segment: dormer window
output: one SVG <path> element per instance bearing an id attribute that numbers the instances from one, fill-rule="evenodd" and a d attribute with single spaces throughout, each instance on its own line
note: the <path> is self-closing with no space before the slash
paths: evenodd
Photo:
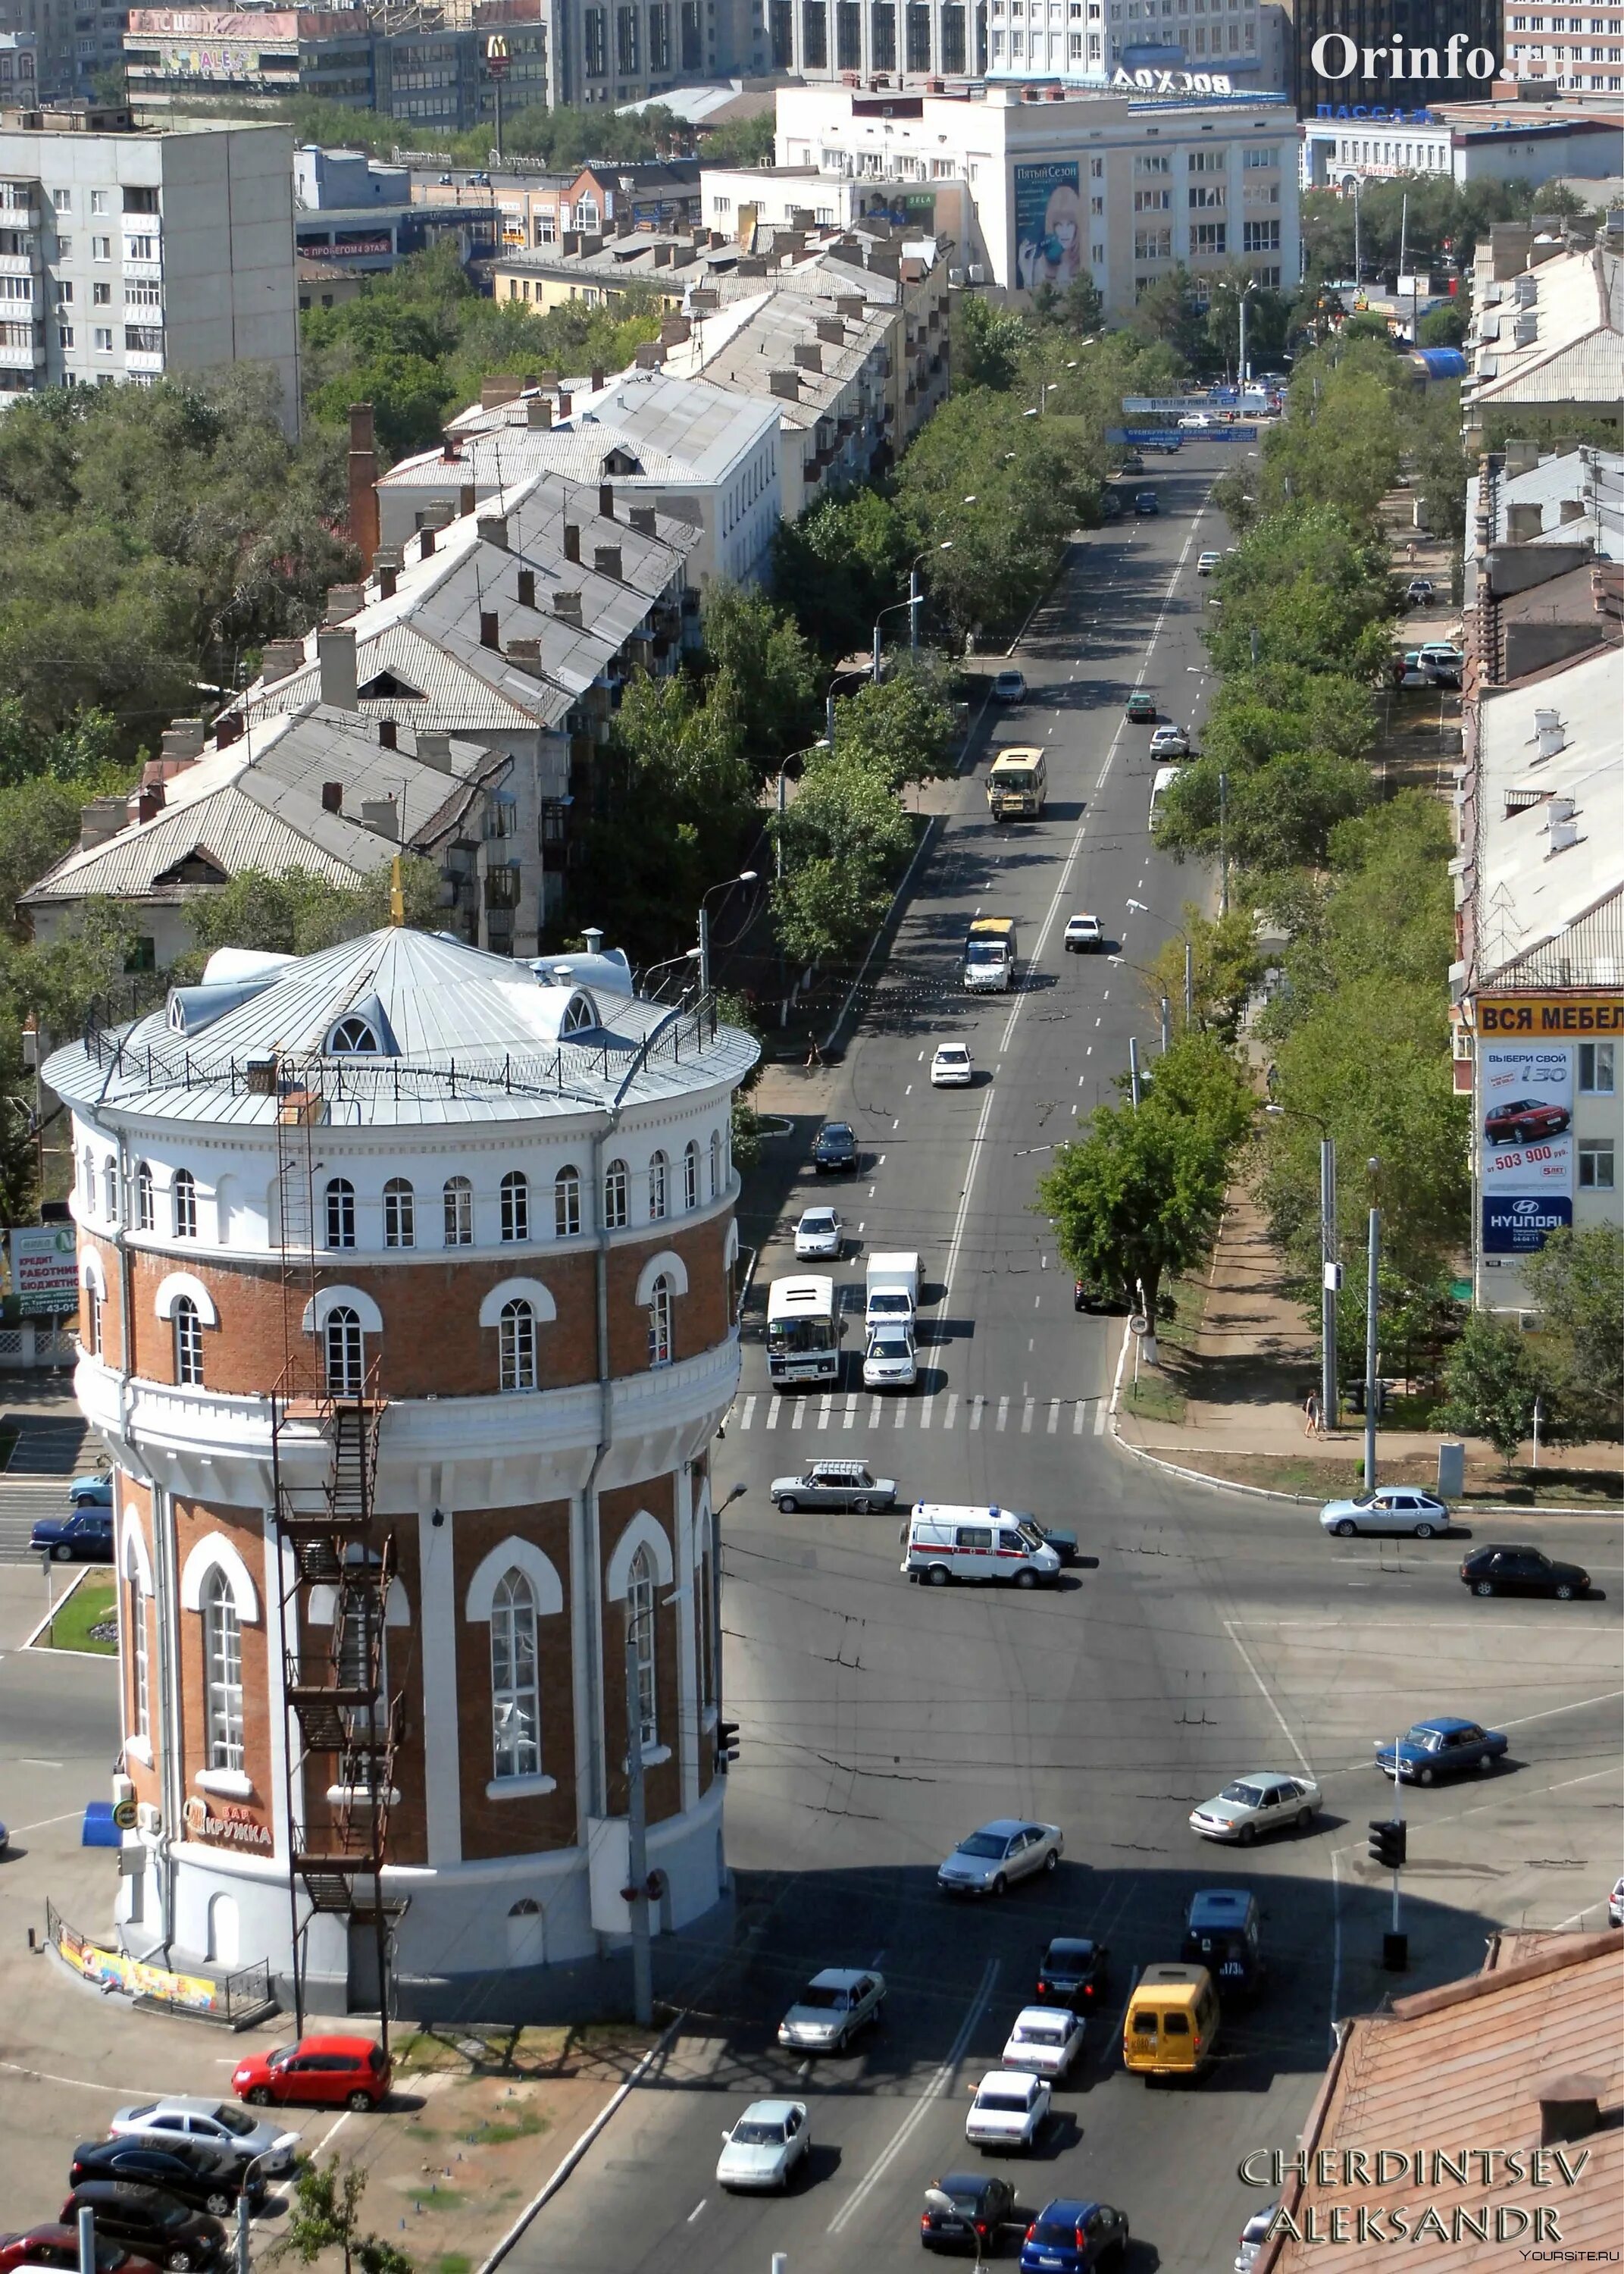
<path id="1" fill-rule="evenodd" d="M 598 1022 L 594 1006 L 587 995 L 576 995 L 567 1006 L 562 1021 L 561 1031 L 567 1035 L 592 1029 Z"/>
<path id="2" fill-rule="evenodd" d="M 327 1038 L 325 1054 L 330 1056 L 378 1054 L 381 1047 L 376 1030 L 370 1021 L 363 1017 L 350 1015 L 339 1020 L 332 1028 Z"/>

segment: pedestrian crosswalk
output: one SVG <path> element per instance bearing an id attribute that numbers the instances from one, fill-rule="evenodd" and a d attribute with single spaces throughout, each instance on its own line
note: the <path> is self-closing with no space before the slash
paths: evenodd
<path id="1" fill-rule="evenodd" d="M 914 1427 L 927 1431 L 1056 1435 L 1103 1434 L 1109 1402 L 1103 1397 L 1075 1397 L 965 1395 L 954 1391 L 929 1393 L 921 1397 L 887 1397 L 867 1392 L 749 1393 L 735 1403 L 728 1425 L 741 1431 L 873 1431 Z"/>

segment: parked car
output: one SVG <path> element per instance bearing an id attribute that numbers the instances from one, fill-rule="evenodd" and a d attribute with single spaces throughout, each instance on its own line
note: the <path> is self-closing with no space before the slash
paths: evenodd
<path id="1" fill-rule="evenodd" d="M 1432 580 L 1423 576 L 1410 578 L 1406 589 L 1406 601 L 1412 607 L 1427 605 L 1433 599 L 1436 588 Z"/>
<path id="2" fill-rule="evenodd" d="M 841 2052 L 857 2032 L 879 2022 L 887 1992 L 883 1977 L 874 1970 L 825 1969 L 817 1973 L 798 1996 L 778 2027 L 778 2042 L 782 2046 L 807 2052 Z"/>
<path id="3" fill-rule="evenodd" d="M 342 2035 L 309 2036 L 239 2061 L 233 2072 L 232 2085 L 239 2097 L 254 2105 L 344 2105 L 357 2112 L 376 2108 L 388 2097 L 393 2067 L 380 2044 L 369 2037 Z"/>
<path id="4" fill-rule="evenodd" d="M 56 1562 L 74 1561 L 111 1564 L 114 1560 L 113 1517 L 110 1510 L 94 1505 L 72 1510 L 65 1516 L 37 1519 L 32 1528 L 29 1547 Z"/>
<path id="5" fill-rule="evenodd" d="M 1360 1533 L 1406 1532 L 1422 1540 L 1449 1530 L 1452 1519 L 1447 1502 L 1417 1486 L 1380 1486 L 1350 1498 L 1328 1501 L 1320 1510 L 1320 1522 L 1326 1530 L 1339 1537 L 1351 1537 Z"/>
<path id="6" fill-rule="evenodd" d="M 1041 1962 L 1035 1988 L 1037 1998 L 1081 2013 L 1098 2009 L 1109 1985 L 1109 1954 L 1108 1946 L 1089 1938 L 1057 1937 L 1050 1940 Z"/>
<path id="7" fill-rule="evenodd" d="M 1109 2204 L 1085 2199 L 1058 2198 L 1044 2205 L 1028 2228 L 1019 2254 L 1021 2274 L 1088 2274 L 1101 2265 L 1119 2268 L 1126 2259 L 1130 2233 L 1127 2216 Z"/>
<path id="8" fill-rule="evenodd" d="M 1590 1575 L 1582 1566 L 1554 1561 L 1530 1546 L 1490 1544 L 1473 1551 L 1461 1564 L 1460 1577 L 1477 1596 L 1486 1597 L 1502 1593 L 1545 1595 L 1564 1601 L 1586 1597 L 1592 1587 Z"/>
<path id="9" fill-rule="evenodd" d="M 77 2274 L 80 2263 L 76 2226 L 54 2222 L 37 2225 L 23 2233 L 0 2236 L 0 2274 L 19 2274 L 19 2270 L 45 2269 L 62 2270 L 62 2274 Z M 95 2248 L 97 2274 L 159 2274 L 152 2261 L 138 2255 L 98 2234 Z"/>
<path id="10" fill-rule="evenodd" d="M 1017 2216 L 1014 2188 L 1000 2176 L 951 2172 L 936 2181 L 927 2195 L 927 2206 L 921 2218 L 920 2240 L 922 2248 L 931 2251 L 972 2254 L 978 2259 L 996 2253 L 1003 2228 Z M 930 2202 L 932 2195 L 948 2198 L 945 2206 Z"/>
<path id="11" fill-rule="evenodd" d="M 69 2177 L 71 2187 L 94 2180 L 121 2180 L 162 2188 L 184 2204 L 222 2218 L 231 2214 L 244 2188 L 241 2177 L 247 2167 L 222 2150 L 178 2138 L 168 2145 L 147 2137 L 117 2136 L 104 2140 L 82 2142 L 74 2149 Z M 255 2172 L 246 2190 L 252 2203 L 264 2196 L 264 2180 Z"/>
<path id="12" fill-rule="evenodd" d="M 76 1509 L 90 1507 L 110 1510 L 112 1506 L 112 1480 L 109 1472 L 94 1472 L 78 1477 L 69 1485 L 68 1496 L 71 1506 Z"/>
<path id="13" fill-rule="evenodd" d="M 771 1487 L 771 1495 L 780 1512 L 793 1513 L 804 1507 L 846 1510 L 862 1513 L 889 1509 L 894 1504 L 897 1487 L 893 1480 L 876 1476 L 865 1462 L 850 1460 L 820 1460 L 810 1463 L 799 1475 L 776 1478 Z"/>
<path id="14" fill-rule="evenodd" d="M 1197 573 L 1200 576 L 1208 576 L 1222 561 L 1222 554 L 1215 550 L 1206 550 L 1198 556 Z"/>
<path id="15" fill-rule="evenodd" d="M 1105 945 L 1105 937 L 1100 920 L 1092 915 L 1080 913 L 1069 917 L 1065 927 L 1063 945 L 1066 952 L 1082 953 L 1101 952 Z"/>
<path id="16" fill-rule="evenodd" d="M 962 1841 L 937 1871 L 937 1886 L 947 1893 L 1001 1896 L 1011 1884 L 1040 1871 L 1053 1871 L 1064 1851 L 1064 1835 L 1057 1826 L 1014 1819 L 994 1819 Z"/>
<path id="17" fill-rule="evenodd" d="M 1485 1135 L 1497 1144 L 1523 1144 L 1563 1134 L 1571 1124 L 1570 1110 L 1550 1100 L 1523 1098 L 1498 1104 L 1485 1116 Z"/>
<path id="18" fill-rule="evenodd" d="M 1075 1565 L 1079 1560 L 1078 1538 L 1074 1530 L 1056 1527 L 1040 1523 L 1034 1517 L 1025 1519 L 1031 1523 L 1044 1542 L 1054 1549 L 1062 1567 Z"/>
<path id="19" fill-rule="evenodd" d="M 1436 1717 L 1413 1724 L 1402 1739 L 1377 1749 L 1374 1760 L 1379 1770 L 1390 1778 L 1396 1780 L 1426 1786 L 1441 1777 L 1470 1770 L 1490 1771 L 1509 1749 L 1506 1735 L 1455 1717 Z"/>
<path id="20" fill-rule="evenodd" d="M 1152 758 L 1161 760 L 1187 757 L 1190 751 L 1190 736 L 1187 729 L 1176 726 L 1165 725 L 1157 727 L 1150 739 L 1149 754 Z"/>
<path id="21" fill-rule="evenodd" d="M 275 2177 L 292 2170 L 300 2135 L 266 2120 L 253 2118 L 237 2105 L 199 2097 L 174 2096 L 119 2109 L 109 2122 L 109 2134 L 117 2136 L 147 2135 L 162 2141 L 186 2139 L 213 2145 L 244 2164 L 253 2162 L 267 2177 Z"/>
<path id="22" fill-rule="evenodd" d="M 838 1258 L 842 1251 L 843 1224 L 836 1210 L 826 1208 L 816 1208 L 805 1210 L 796 1224 L 794 1234 L 794 1252 L 797 1259 Z"/>
<path id="23" fill-rule="evenodd" d="M 1205 1837 L 1250 1845 L 1261 1833 L 1293 1826 L 1306 1831 L 1321 1803 L 1320 1788 L 1309 1778 L 1273 1772 L 1252 1772 L 1227 1784 L 1214 1798 L 1194 1810 L 1189 1818 L 1191 1827 Z"/>
<path id="24" fill-rule="evenodd" d="M 1128 698 L 1125 712 L 1126 719 L 1131 723 L 1154 723 L 1158 716 L 1157 699 L 1152 693 L 1136 689 Z"/>
<path id="25" fill-rule="evenodd" d="M 220 2220 L 189 2208 L 162 2189 L 118 2180 L 94 2180 L 74 2187 L 63 2206 L 61 2217 L 64 2225 L 75 2225 L 81 2208 L 92 2210 L 98 2235 L 132 2248 L 173 2274 L 219 2265 L 224 2255 L 228 2233 Z"/>
<path id="26" fill-rule="evenodd" d="M 817 1173 L 854 1172 L 858 1165 L 858 1150 L 854 1133 L 849 1125 L 843 1122 L 826 1122 L 819 1130 L 812 1148 L 813 1166 Z"/>
<path id="27" fill-rule="evenodd" d="M 1153 516 L 1159 514 L 1159 501 L 1155 491 L 1147 489 L 1135 493 L 1134 507 L 1135 514 L 1143 516 Z"/>
<path id="28" fill-rule="evenodd" d="M 1214 422 L 1210 415 L 1202 411 L 1194 411 L 1179 416 L 1177 423 L 1179 430 L 1188 432 L 1199 432 L 1208 429 Z"/>
<path id="29" fill-rule="evenodd" d="M 1624 1877 L 1620 1877 L 1615 1882 L 1607 1901 L 1607 1916 L 1609 1924 L 1613 1926 L 1624 1925 Z"/>
<path id="30" fill-rule="evenodd" d="M 734 2125 L 723 2134 L 724 2146 L 716 2169 L 716 2183 L 726 2190 L 785 2190 L 809 2150 L 811 2142 L 808 2107 L 802 2102 L 765 2098 L 750 2104 Z"/>
<path id="31" fill-rule="evenodd" d="M 1025 700 L 1026 690 L 1023 673 L 1013 667 L 1002 670 L 995 676 L 992 687 L 992 697 L 996 702 L 1008 704 L 1019 704 Z"/>
<path id="32" fill-rule="evenodd" d="M 971 1054 L 966 1045 L 956 1043 L 945 1043 L 937 1046 L 933 1054 L 930 1068 L 930 1082 L 933 1087 L 955 1086 L 970 1086 L 974 1080 L 974 1067 Z"/>
<path id="33" fill-rule="evenodd" d="M 1083 2051 L 1086 2031 L 1085 2021 L 1067 2007 L 1046 2005 L 1023 2008 L 1018 2014 L 1001 2056 L 1004 2068 L 1036 2074 L 1056 2082 L 1063 2080 Z"/>

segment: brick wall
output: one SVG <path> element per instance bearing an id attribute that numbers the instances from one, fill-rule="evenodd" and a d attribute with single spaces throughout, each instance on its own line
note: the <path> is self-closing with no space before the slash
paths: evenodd
<path id="1" fill-rule="evenodd" d="M 645 1815 L 650 1826 L 680 1812 L 680 1753 L 684 1735 L 680 1714 L 679 1623 L 685 1607 L 662 1608 L 670 1588 L 656 1585 L 656 1682 L 658 1743 L 671 1748 L 671 1759 L 646 1770 L 644 1779 Z M 603 1644 L 605 1751 L 609 1814 L 624 1813 L 628 1805 L 626 1773 L 627 1742 L 624 1603 L 605 1600 Z M 671 1544 L 673 1575 L 678 1569 L 673 1526 L 674 1479 L 669 1474 L 602 1493 L 599 1504 L 601 1562 L 599 1592 L 606 1585 L 607 1568 L 625 1526 L 641 1509 L 655 1517 Z"/>
<path id="2" fill-rule="evenodd" d="M 457 1713 L 463 1857 L 469 1861 L 571 1848 L 576 1839 L 575 1746 L 572 1677 L 569 1532 L 569 1504 L 562 1501 L 537 1507 L 456 1511 L 453 1522 Z M 492 1799 L 485 1794 L 493 1769 L 489 1625 L 464 1622 L 463 1608 L 470 1579 L 485 1555 L 511 1536 L 523 1539 L 545 1552 L 560 1577 L 564 1596 L 562 1611 L 537 1620 L 542 1773 L 557 1780 L 554 1792 L 530 1797 Z"/>
<path id="3" fill-rule="evenodd" d="M 244 1713 L 244 1770 L 253 1788 L 250 1797 L 232 1803 L 274 1832 L 271 1766 L 272 1718 L 265 1601 L 263 1517 L 259 1510 L 209 1505 L 177 1498 L 174 1503 L 177 1579 L 193 1547 L 208 1534 L 219 1532 L 237 1548 L 252 1577 L 260 1609 L 257 1623 L 241 1624 Z M 201 1613 L 177 1608 L 179 1681 L 183 1721 L 181 1736 L 183 1776 L 189 1796 L 197 1773 L 207 1766 L 207 1681 Z"/>

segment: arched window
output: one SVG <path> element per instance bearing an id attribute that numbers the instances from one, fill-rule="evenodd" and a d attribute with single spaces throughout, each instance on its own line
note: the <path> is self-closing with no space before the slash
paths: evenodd
<path id="1" fill-rule="evenodd" d="M 605 1174 L 604 1216 L 605 1228 L 624 1228 L 628 1221 L 628 1175 L 626 1162 L 617 1158 L 608 1163 Z"/>
<path id="2" fill-rule="evenodd" d="M 102 1337 L 101 1298 L 95 1284 L 87 1282 L 84 1290 L 84 1345 L 86 1354 L 95 1358 L 101 1355 Z"/>
<path id="3" fill-rule="evenodd" d="M 198 1227 L 196 1184 L 192 1172 L 183 1168 L 175 1174 L 172 1188 L 175 1238 L 197 1238 Z"/>
<path id="4" fill-rule="evenodd" d="M 338 1689 L 372 1695 L 372 1701 L 345 1706 L 342 1710 L 345 1731 L 354 1750 L 345 1757 L 341 1777 L 352 1788 L 370 1789 L 376 1773 L 376 1756 L 365 1748 L 383 1730 L 387 1713 L 388 1684 L 387 1630 L 382 1598 L 375 1587 L 359 1580 L 340 1590 L 335 1658 Z"/>
<path id="5" fill-rule="evenodd" d="M 384 1216 L 384 1242 L 386 1248 L 410 1248 L 415 1246 L 415 1198 L 412 1185 L 403 1178 L 393 1178 L 385 1184 L 383 1197 Z"/>
<path id="6" fill-rule="evenodd" d="M 144 1161 L 138 1164 L 136 1177 L 137 1196 L 137 1229 L 151 1232 L 155 1227 L 155 1210 L 154 1181 L 150 1164 Z"/>
<path id="7" fill-rule="evenodd" d="M 354 1186 L 347 1178 L 335 1178 L 329 1180 L 325 1187 L 326 1244 L 329 1249 L 352 1249 L 356 1244 L 356 1199 Z"/>
<path id="8" fill-rule="evenodd" d="M 328 1314 L 324 1331 L 326 1384 L 330 1396 L 359 1396 L 363 1390 L 365 1375 L 365 1335 L 357 1312 L 350 1306 L 335 1306 Z"/>
<path id="9" fill-rule="evenodd" d="M 534 1390 L 537 1385 L 535 1310 L 528 1300 L 515 1299 L 504 1304 L 499 1320 L 500 1388 L 503 1392 Z"/>
<path id="10" fill-rule="evenodd" d="M 180 1386 L 202 1386 L 204 1382 L 202 1324 L 196 1303 L 188 1296 L 177 1297 L 172 1312 L 176 1382 Z"/>
<path id="11" fill-rule="evenodd" d="M 104 1193 L 104 1215 L 116 1225 L 119 1219 L 119 1172 L 117 1155 L 109 1155 L 104 1167 L 103 1176 Z"/>
<path id="12" fill-rule="evenodd" d="M 538 1675 L 537 1608 L 530 1580 L 515 1567 L 506 1572 L 494 1589 L 490 1616 L 493 1756 L 493 1781 L 541 1774 Z"/>
<path id="13" fill-rule="evenodd" d="M 80 1199 L 87 1211 L 94 1210 L 95 1202 L 95 1161 L 93 1148 L 87 1145 L 82 1150 L 80 1167 Z"/>
<path id="14" fill-rule="evenodd" d="M 327 1055 L 375 1054 L 380 1047 L 378 1036 L 372 1026 L 365 1018 L 357 1015 L 349 1015 L 338 1020 L 331 1030 L 327 1040 Z"/>
<path id="15" fill-rule="evenodd" d="M 510 1171 L 502 1177 L 500 1190 L 500 1226 L 501 1241 L 510 1243 L 528 1241 L 530 1235 L 530 1195 L 528 1177 L 523 1171 Z"/>
<path id="16" fill-rule="evenodd" d="M 473 1236 L 471 1182 L 465 1177 L 455 1176 L 446 1181 L 443 1190 L 444 1218 L 444 1244 L 448 1247 L 472 1244 Z"/>
<path id="17" fill-rule="evenodd" d="M 700 1203 L 700 1156 L 698 1144 L 691 1140 L 686 1146 L 683 1157 L 684 1189 L 684 1205 L 687 1209 L 695 1209 Z"/>
<path id="18" fill-rule="evenodd" d="M 578 1235 L 582 1228 L 581 1183 L 579 1173 L 574 1166 L 566 1166 L 557 1175 L 554 1186 L 555 1233 L 560 1239 Z"/>
<path id="19" fill-rule="evenodd" d="M 241 1772 L 244 1757 L 244 1709 L 241 1636 L 238 1614 L 228 1576 L 217 1564 L 209 1570 L 201 1593 L 207 1695 L 207 1766 L 211 1769 Z"/>
<path id="20" fill-rule="evenodd" d="M 132 1540 L 126 1548 L 124 1572 L 125 1599 L 125 1626 L 132 1676 L 130 1735 L 145 1742 L 150 1738 L 150 1700 L 148 1642 L 144 1596 L 141 1590 L 139 1562 Z"/>
<path id="21" fill-rule="evenodd" d="M 650 1293 L 648 1315 L 649 1365 L 653 1368 L 671 1364 L 673 1357 L 673 1289 L 670 1278 L 662 1274 L 655 1279 Z"/>
<path id="22" fill-rule="evenodd" d="M 713 1130 L 710 1139 L 710 1196 L 713 1201 L 720 1197 L 724 1187 L 721 1133 L 719 1130 Z"/>
<path id="23" fill-rule="evenodd" d="M 649 1214 L 651 1221 L 666 1217 L 669 1204 L 667 1157 L 663 1150 L 657 1149 L 650 1157 L 649 1167 Z"/>
<path id="24" fill-rule="evenodd" d="M 638 1740 L 644 1751 L 658 1743 L 656 1671 L 655 1599 L 656 1572 L 650 1549 L 645 1546 L 637 1549 L 629 1569 L 626 1598 L 627 1615 L 633 1643 L 638 1720 Z"/>

